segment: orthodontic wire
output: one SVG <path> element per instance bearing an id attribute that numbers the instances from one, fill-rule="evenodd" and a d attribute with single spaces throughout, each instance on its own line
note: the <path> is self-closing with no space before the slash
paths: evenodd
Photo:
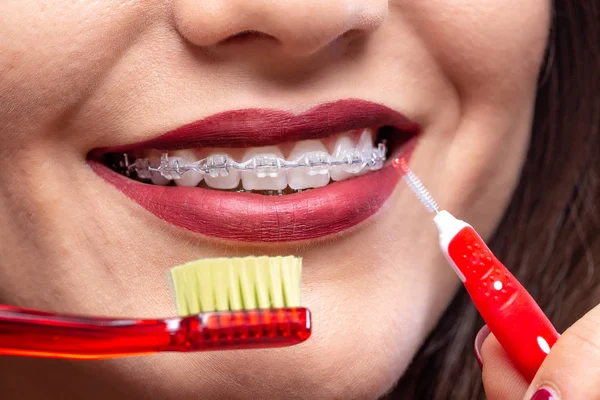
<path id="1" fill-rule="evenodd" d="M 324 152 L 318 152 L 308 153 L 300 158 L 306 161 L 288 161 L 282 158 L 271 155 L 258 155 L 249 160 L 240 163 L 230 159 L 225 155 L 217 154 L 195 162 L 182 164 L 182 160 L 177 157 L 169 158 L 166 152 L 162 154 L 160 166 L 156 167 L 149 166 L 147 158 L 139 159 L 130 164 L 128 153 L 123 153 L 122 165 L 128 175 L 134 170 L 139 176 L 148 173 L 157 172 L 168 179 L 178 179 L 186 172 L 190 170 L 213 176 L 225 176 L 229 173 L 229 169 L 235 169 L 241 171 L 258 171 L 263 173 L 267 176 L 280 173 L 272 170 L 285 170 L 293 168 L 311 168 L 360 165 L 364 164 L 361 169 L 368 166 L 374 169 L 381 168 L 383 163 L 386 159 L 385 155 L 387 150 L 385 143 L 380 143 L 377 148 L 369 148 L 369 155 L 352 148 L 352 152 L 344 154 L 341 159 L 335 158 Z M 316 160 L 309 161 L 309 156 L 316 157 Z M 266 164 L 256 165 L 260 162 L 267 162 Z"/>

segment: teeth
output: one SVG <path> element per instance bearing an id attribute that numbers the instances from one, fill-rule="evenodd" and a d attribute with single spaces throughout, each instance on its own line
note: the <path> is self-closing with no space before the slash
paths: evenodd
<path id="1" fill-rule="evenodd" d="M 161 160 L 161 156 L 163 152 L 156 150 L 148 150 L 145 155 L 148 160 L 150 166 L 156 168 L 160 166 Z M 151 171 L 150 178 L 153 184 L 158 185 L 168 185 L 170 182 L 170 180 L 164 177 L 160 172 L 156 171 Z"/>
<path id="2" fill-rule="evenodd" d="M 221 176 L 223 177 L 228 176 L 229 172 L 227 165 L 228 160 L 230 157 L 225 154 L 214 154 L 208 157 L 207 156 L 206 165 L 209 172 L 209 176 L 215 178 Z"/>
<path id="3" fill-rule="evenodd" d="M 137 176 L 140 179 L 150 179 L 151 177 L 151 173 L 148 168 L 150 167 L 148 158 L 138 158 L 134 163 Z"/>
<path id="4" fill-rule="evenodd" d="M 139 179 L 149 179 L 156 185 L 168 185 L 172 179 L 179 186 L 196 186 L 204 179 L 207 187 L 226 190 L 260 191 L 275 194 L 283 194 L 285 189 L 290 186 L 286 193 L 325 186 L 332 180 L 339 181 L 382 168 L 385 160 L 385 144 L 380 144 L 376 149 L 373 143 L 375 134 L 373 129 L 362 129 L 337 135 L 325 141 L 315 140 L 300 141 L 294 144 L 284 144 L 283 148 L 293 147 L 289 155 L 285 160 L 281 148 L 274 146 L 246 149 L 218 149 L 162 151 L 156 150 L 140 150 L 138 155 L 130 154 L 134 161 L 127 171 L 133 171 Z M 325 143 L 333 148 L 329 156 Z"/>
<path id="5" fill-rule="evenodd" d="M 222 168 L 222 166 L 230 156 L 222 152 L 218 153 L 213 153 L 208 157 L 207 164 L 210 168 L 210 173 L 205 176 L 205 182 L 208 187 L 219 189 L 234 189 L 239 185 L 241 172 L 231 168 L 229 169 Z"/>
<path id="6" fill-rule="evenodd" d="M 250 148 L 245 154 L 242 161 L 246 161 L 254 158 L 253 170 L 242 172 L 242 185 L 245 190 L 282 190 L 286 188 L 287 184 L 287 179 L 285 171 L 278 167 L 275 163 L 276 158 L 282 158 L 283 154 L 277 146 L 268 146 L 259 148 Z"/>
<path id="7" fill-rule="evenodd" d="M 360 152 L 368 151 L 374 147 L 374 134 L 372 129 L 368 128 L 362 131 L 359 138 L 358 143 L 356 148 Z M 369 168 L 363 168 L 359 171 L 359 175 L 363 175 L 369 172 Z"/>
<path id="8" fill-rule="evenodd" d="M 354 142 L 350 135 L 341 135 L 336 141 L 334 147 L 333 153 L 332 155 L 337 158 L 340 158 L 342 154 L 348 154 L 349 151 L 354 148 Z M 350 178 L 353 174 L 349 172 L 345 171 L 345 168 L 341 166 L 333 166 L 330 173 L 332 181 L 339 181 Z"/>
<path id="9" fill-rule="evenodd" d="M 189 170 L 184 173 L 180 178 L 174 180 L 175 184 L 179 186 L 187 186 L 192 187 L 196 186 L 201 182 L 203 178 L 203 174 L 199 171 Z M 186 162 L 194 162 L 197 160 L 197 156 L 195 152 L 191 150 L 179 150 L 172 152 L 172 157 L 170 156 L 168 158 L 178 158 Z"/>
<path id="10" fill-rule="evenodd" d="M 358 141 L 357 148 L 362 151 L 362 150 L 369 149 L 374 147 L 374 137 L 373 130 L 369 128 L 368 128 L 361 131 Z"/>
<path id="11" fill-rule="evenodd" d="M 330 178 L 328 166 L 316 166 L 312 167 L 306 167 L 296 168 L 288 170 L 287 175 L 288 184 L 291 188 L 296 190 L 300 189 L 315 188 L 324 186 L 329 183 Z M 328 156 L 325 145 L 319 140 L 300 141 L 296 144 L 291 153 L 288 159 L 309 164 L 328 158 Z"/>

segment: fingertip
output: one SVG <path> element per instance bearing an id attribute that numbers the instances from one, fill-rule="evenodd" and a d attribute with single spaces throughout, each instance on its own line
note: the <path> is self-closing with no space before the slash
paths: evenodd
<path id="1" fill-rule="evenodd" d="M 481 343 L 479 348 L 479 352 L 483 366 L 482 378 L 487 397 L 489 400 L 501 399 L 503 400 L 522 399 L 528 388 L 528 383 L 518 372 L 504 351 L 501 345 L 492 333 L 479 332 L 478 337 Z"/>
<path id="2" fill-rule="evenodd" d="M 474 346 L 475 356 L 479 365 L 480 369 L 484 370 L 483 369 L 483 362 L 481 352 L 482 347 L 485 340 L 491 332 L 488 326 L 484 325 L 477 334 L 474 342 Z"/>
<path id="3" fill-rule="evenodd" d="M 482 362 L 486 360 L 494 359 L 498 358 L 503 359 L 507 357 L 501 345 L 495 337 L 493 333 L 490 332 L 483 340 L 481 346 L 480 351 Z"/>

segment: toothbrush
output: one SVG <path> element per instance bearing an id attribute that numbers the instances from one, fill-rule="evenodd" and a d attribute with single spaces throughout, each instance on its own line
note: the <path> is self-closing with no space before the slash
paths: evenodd
<path id="1" fill-rule="evenodd" d="M 407 184 L 429 211 L 435 213 L 434 219 L 439 235 L 439 243 L 442 251 L 467 290 L 473 302 L 484 320 L 522 376 L 530 383 L 552 347 L 559 338 L 559 334 L 533 298 L 511 273 L 493 254 L 471 225 L 456 218 L 446 211 L 441 211 L 435 201 L 418 178 L 401 157 L 393 161 L 393 165 L 402 171 Z"/>
<path id="2" fill-rule="evenodd" d="M 0 355 L 5 355 L 71 359 L 98 359 L 147 354 L 169 351 L 181 352 L 282 347 L 300 343 L 308 339 L 311 333 L 310 310 L 299 306 L 301 258 L 289 257 L 255 257 L 201 260 L 172 268 L 171 275 L 181 317 L 158 319 L 118 319 L 62 315 L 0 304 Z"/>

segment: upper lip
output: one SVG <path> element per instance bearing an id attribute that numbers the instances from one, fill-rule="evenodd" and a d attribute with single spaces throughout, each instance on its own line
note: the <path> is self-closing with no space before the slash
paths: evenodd
<path id="1" fill-rule="evenodd" d="M 177 128 L 151 139 L 142 142 L 93 150 L 97 154 L 104 154 L 110 152 L 123 152 L 138 148 L 151 148 L 160 150 L 204 147 L 252 147 L 265 146 L 310 139 L 316 139 L 343 132 L 367 127 L 377 129 L 387 125 L 405 132 L 417 133 L 419 126 L 395 110 L 382 105 L 359 99 L 345 99 L 334 102 L 322 104 L 300 114 L 294 114 L 284 111 L 269 109 L 245 109 L 222 112 Z"/>

